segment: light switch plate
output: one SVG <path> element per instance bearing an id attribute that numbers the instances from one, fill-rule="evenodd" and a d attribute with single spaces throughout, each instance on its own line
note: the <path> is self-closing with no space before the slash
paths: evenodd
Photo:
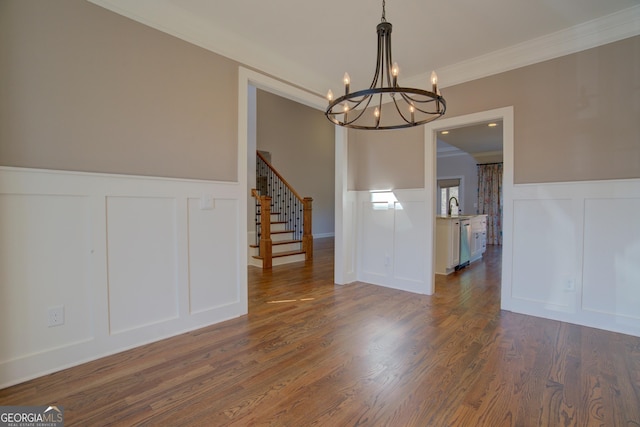
<path id="1" fill-rule="evenodd" d="M 215 202 L 213 196 L 209 194 L 203 194 L 200 199 L 200 209 L 203 210 L 210 210 L 214 209 L 215 206 Z"/>

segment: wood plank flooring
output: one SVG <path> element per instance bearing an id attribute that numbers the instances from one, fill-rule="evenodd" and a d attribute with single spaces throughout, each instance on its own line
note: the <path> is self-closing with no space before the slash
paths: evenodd
<path id="1" fill-rule="evenodd" d="M 32 405 L 57 404 L 65 407 L 65 426 L 136 425 L 163 426 L 599 426 L 640 426 L 640 338 L 500 311 L 500 251 L 491 246 L 483 260 L 447 277 L 438 276 L 435 296 L 417 295 L 362 283 L 340 287 L 333 284 L 333 239 L 317 239 L 313 262 L 274 267 L 271 272 L 249 267 L 249 315 L 138 348 L 1 390 L 0 405 Z"/>

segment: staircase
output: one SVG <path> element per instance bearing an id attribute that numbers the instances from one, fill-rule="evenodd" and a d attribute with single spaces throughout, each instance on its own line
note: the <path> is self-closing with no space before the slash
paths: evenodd
<path id="1" fill-rule="evenodd" d="M 287 221 L 280 221 L 280 212 L 270 212 L 270 232 L 272 249 L 271 256 L 272 260 L 270 265 L 280 265 L 293 262 L 305 261 L 306 254 L 302 247 L 303 239 L 294 239 L 294 230 L 287 229 Z M 269 268 L 264 266 L 264 257 L 260 255 L 260 244 L 252 244 L 250 247 L 250 256 L 259 262 L 252 262 L 252 265 L 256 265 L 265 268 Z M 257 222 L 257 226 L 262 228 L 262 217 Z"/>
<path id="2" fill-rule="evenodd" d="M 262 155 L 258 151 L 257 156 L 257 189 L 252 189 L 252 195 L 256 201 L 256 242 L 250 245 L 250 264 L 267 269 L 273 266 L 312 259 L 313 253 L 313 237 L 311 231 L 312 198 L 301 198 L 295 191 Z"/>

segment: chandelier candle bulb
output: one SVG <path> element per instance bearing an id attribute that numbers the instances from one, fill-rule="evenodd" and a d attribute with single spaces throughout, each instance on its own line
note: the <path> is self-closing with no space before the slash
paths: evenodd
<path id="1" fill-rule="evenodd" d="M 397 78 L 399 74 L 399 67 L 397 63 L 398 62 L 394 62 L 392 67 L 393 85 L 393 86 L 397 86 Z"/>
<path id="2" fill-rule="evenodd" d="M 333 101 L 333 93 L 330 89 L 327 94 L 327 98 L 329 102 Z"/>
<path id="3" fill-rule="evenodd" d="M 431 77 L 432 89 L 433 93 L 437 96 L 439 96 L 439 90 L 437 86 L 437 81 L 438 81 L 436 72 L 432 70 Z M 437 97 L 435 101 L 436 105 L 436 109 L 439 110 L 440 108 L 440 103 L 438 98 Z"/>
<path id="4" fill-rule="evenodd" d="M 411 105 L 409 108 L 411 116 L 411 121 L 412 123 L 415 122 L 415 110 L 414 106 Z"/>
<path id="5" fill-rule="evenodd" d="M 345 87 L 345 95 L 350 93 L 349 92 L 350 82 L 350 78 L 349 74 L 345 72 L 343 79 Z"/>
<path id="6" fill-rule="evenodd" d="M 437 75 L 435 72 L 436 71 L 432 71 L 431 76 L 432 92 L 433 90 L 434 94 L 438 95 L 437 80 L 438 82 Z"/>

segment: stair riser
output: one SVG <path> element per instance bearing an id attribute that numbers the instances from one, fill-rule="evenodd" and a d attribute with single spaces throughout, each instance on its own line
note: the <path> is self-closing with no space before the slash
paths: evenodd
<path id="1" fill-rule="evenodd" d="M 272 260 L 272 266 L 276 266 L 296 262 L 305 262 L 305 254 L 295 254 L 297 255 L 292 255 L 274 258 Z M 262 268 L 262 261 L 254 258 L 250 261 L 250 265 L 257 267 Z"/>
<path id="2" fill-rule="evenodd" d="M 276 213 L 272 213 L 270 216 L 271 218 L 271 222 L 276 222 L 280 220 L 279 215 L 280 217 L 280 215 Z"/>
<path id="3" fill-rule="evenodd" d="M 271 222 L 276 222 L 280 221 L 279 214 L 272 214 L 274 213 L 270 214 Z M 258 219 L 261 223 L 262 220 L 261 215 L 259 215 L 258 218 Z"/>
<path id="4" fill-rule="evenodd" d="M 271 223 L 270 228 L 272 233 L 280 231 L 284 231 L 287 230 L 287 224 L 281 223 Z"/>
<path id="5" fill-rule="evenodd" d="M 295 254 L 297 255 L 292 255 L 281 257 L 273 258 L 272 260 L 272 264 L 273 266 L 286 264 L 290 263 L 295 262 L 305 261 L 305 254 Z"/>
<path id="6" fill-rule="evenodd" d="M 293 240 L 293 234 L 292 232 L 288 232 L 286 233 L 281 233 L 273 234 L 271 235 L 271 239 L 272 243 L 280 242 L 284 241 Z"/>
<path id="7" fill-rule="evenodd" d="M 277 245 L 272 245 L 272 254 L 276 254 L 282 252 L 287 252 L 292 251 L 301 250 L 301 243 L 291 243 L 287 244 Z"/>
<path id="8" fill-rule="evenodd" d="M 284 233 L 272 234 L 271 237 L 272 242 L 279 242 L 293 239 L 293 232 L 287 232 L 289 233 Z"/>
<path id="9" fill-rule="evenodd" d="M 280 223 L 272 223 L 271 226 L 271 232 L 284 231 L 287 229 L 286 226 L 286 224 Z"/>

